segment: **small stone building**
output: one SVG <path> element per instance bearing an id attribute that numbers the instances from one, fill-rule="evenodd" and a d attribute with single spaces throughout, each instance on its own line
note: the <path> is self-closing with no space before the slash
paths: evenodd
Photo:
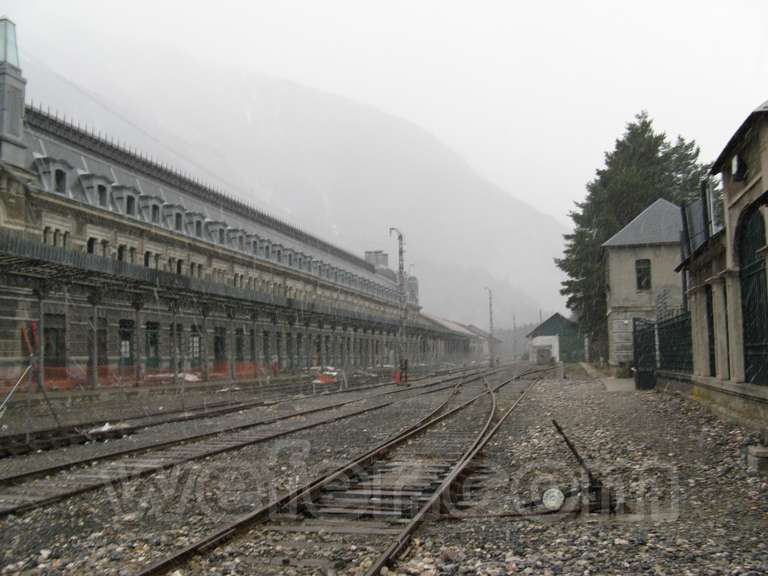
<path id="1" fill-rule="evenodd" d="M 680 241 L 682 229 L 682 217 L 680 208 L 667 200 L 659 199 L 649 206 L 621 230 L 603 244 L 606 273 L 607 327 L 609 354 L 609 364 L 613 366 L 629 366 L 633 360 L 633 343 L 632 339 L 633 319 L 638 318 L 654 321 L 659 313 L 673 315 L 683 307 L 682 275 L 675 271 L 681 257 Z"/>
<path id="2" fill-rule="evenodd" d="M 577 324 L 556 312 L 527 335 L 529 360 L 538 364 L 545 364 L 551 362 L 569 362 L 580 361 L 583 357 L 583 352 Z"/>

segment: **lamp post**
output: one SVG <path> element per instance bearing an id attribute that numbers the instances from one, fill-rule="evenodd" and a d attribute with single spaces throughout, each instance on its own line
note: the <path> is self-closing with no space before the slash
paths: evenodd
<path id="1" fill-rule="evenodd" d="M 493 313 L 493 299 L 492 290 L 486 286 L 485 289 L 488 293 L 489 317 L 489 330 L 490 334 L 489 339 L 489 362 L 491 367 L 493 367 L 495 363 L 495 347 L 494 336 Z"/>
<path id="2" fill-rule="evenodd" d="M 398 278 L 400 307 L 399 328 L 396 351 L 396 364 L 400 371 L 401 379 L 407 380 L 407 358 L 405 342 L 406 334 L 407 308 L 406 286 L 404 252 L 404 237 L 401 231 L 395 227 L 389 227 L 389 233 L 391 237 L 394 232 L 397 236 L 398 242 Z"/>

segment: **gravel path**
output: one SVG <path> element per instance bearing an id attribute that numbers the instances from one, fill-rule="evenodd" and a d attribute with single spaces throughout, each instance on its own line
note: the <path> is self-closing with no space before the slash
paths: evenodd
<path id="1" fill-rule="evenodd" d="M 740 574 L 761 575 L 768 572 L 768 480 L 747 470 L 741 460 L 741 448 L 751 435 L 744 428 L 722 421 L 689 399 L 655 392 L 623 391 L 608 392 L 602 383 L 576 374 L 569 380 L 543 382 L 527 397 L 487 451 L 485 462 L 495 470 L 469 508 L 455 513 L 485 517 L 437 521 L 424 526 L 405 557 L 390 573 L 418 575 L 457 574 Z M 530 517 L 525 519 L 497 516 L 521 511 L 520 503 L 529 501 L 551 486 L 579 485 L 580 469 L 551 423 L 555 417 L 595 473 L 632 507 L 634 513 L 618 515 L 584 514 Z"/>

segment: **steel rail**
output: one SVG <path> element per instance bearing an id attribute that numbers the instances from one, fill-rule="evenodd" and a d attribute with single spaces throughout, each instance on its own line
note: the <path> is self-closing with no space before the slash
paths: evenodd
<path id="1" fill-rule="evenodd" d="M 530 390 L 541 379 L 537 379 L 530 385 L 526 389 L 504 413 L 492 428 L 488 431 L 495 413 L 495 401 L 491 416 L 473 444 L 460 459 L 435 492 L 403 529 L 395 542 L 386 549 L 365 573 L 365 576 L 377 576 L 384 567 L 390 565 L 404 549 L 413 533 L 433 510 L 435 507 L 442 506 L 443 499 L 452 486 L 467 467 L 477 456 L 495 434 L 511 413 L 520 403 Z M 549 367 L 541 370 L 533 369 L 504 383 L 505 384 L 536 372 L 545 372 L 553 369 Z M 496 391 L 502 387 L 498 386 L 493 392 L 494 398 Z"/>
<path id="2" fill-rule="evenodd" d="M 378 459 L 391 450 L 416 435 L 466 407 L 488 394 L 488 389 L 446 412 L 441 413 L 453 395 L 452 393 L 441 405 L 406 429 L 333 471 L 320 476 L 289 493 L 272 501 L 261 508 L 245 515 L 212 532 L 181 550 L 163 558 L 137 572 L 134 576 L 156 576 L 164 574 L 195 556 L 224 542 L 228 541 L 247 530 L 270 514 L 299 505 L 319 492 L 328 484 L 354 470 Z M 524 372 L 499 385 L 496 389 L 524 376 Z M 490 372 L 498 373 L 498 369 Z"/>
<path id="3" fill-rule="evenodd" d="M 46 451 L 58 448 L 54 443 L 59 443 L 63 446 L 83 444 L 87 442 L 109 440 L 129 435 L 137 431 L 172 423 L 185 422 L 200 419 L 216 417 L 247 409 L 282 404 L 296 399 L 286 397 L 276 400 L 245 400 L 229 402 L 220 402 L 210 405 L 192 407 L 186 410 L 181 409 L 164 412 L 155 412 L 150 414 L 129 416 L 118 420 L 115 426 L 103 431 L 91 431 L 87 429 L 102 427 L 109 422 L 103 419 L 69 425 L 63 428 L 48 428 L 8 435 L 0 435 L 0 459 L 14 457 L 10 453 L 26 446 L 26 451 L 14 455 L 21 455 L 40 450 Z M 393 381 L 341 390 L 341 389 L 319 394 L 327 396 L 374 389 L 394 385 Z M 135 421 L 144 419 L 149 422 L 123 426 L 118 425 L 124 422 Z M 425 375 L 413 380 L 419 381 L 438 376 Z M 43 447 L 35 444 L 39 442 L 49 442 L 51 446 Z M 268 391 L 279 390 L 279 386 L 275 386 Z M 2 406 L 0 406 L 0 417 L 2 417 Z"/>
<path id="4" fill-rule="evenodd" d="M 221 446 L 206 450 L 198 454 L 193 454 L 163 462 L 159 462 L 152 466 L 143 466 L 139 469 L 129 470 L 117 476 L 106 477 L 102 480 L 74 488 L 69 488 L 61 492 L 36 500 L 24 502 L 17 505 L 0 509 L 0 517 L 24 512 L 44 506 L 78 495 L 88 492 L 129 479 L 139 478 L 169 468 L 188 462 L 268 441 L 302 431 L 332 423 L 387 407 L 402 400 L 392 400 L 324 420 L 307 424 L 286 430 L 277 431 L 269 435 Z M 441 388 L 420 392 L 413 397 L 431 394 L 445 390 L 448 386 Z M 277 419 L 281 420 L 296 417 L 299 413 Z M 469 381 L 475 381 L 483 376 L 473 376 Z M 170 442 L 170 444 L 180 444 L 184 442 Z M 344 403 L 358 402 L 358 399 Z M 313 409 L 313 413 L 323 409 Z M 386 394 L 392 394 L 400 392 L 395 391 Z M 454 377 L 447 380 L 453 380 L 458 377 Z M 39 471 L 34 475 L 40 475 Z"/>
<path id="5" fill-rule="evenodd" d="M 227 427 L 216 430 L 194 434 L 171 440 L 158 442 L 148 445 L 126 449 L 101 455 L 91 456 L 17 474 L 10 476 L 0 477 L 0 487 L 14 484 L 37 477 L 79 466 L 141 453 L 164 448 L 171 446 L 194 442 L 218 435 L 241 431 L 253 427 L 270 425 L 284 420 L 339 408 L 358 402 L 374 399 L 393 394 L 399 394 L 424 388 L 431 388 L 467 376 L 466 374 L 454 375 L 415 387 L 403 388 L 352 399 L 321 407 L 308 409 L 290 414 Z M 441 391 L 442 389 L 424 392 L 424 394 Z M 476 375 L 470 373 L 470 378 Z"/>

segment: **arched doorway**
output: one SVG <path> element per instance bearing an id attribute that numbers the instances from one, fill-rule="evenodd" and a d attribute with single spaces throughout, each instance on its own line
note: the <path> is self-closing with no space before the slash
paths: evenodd
<path id="1" fill-rule="evenodd" d="M 765 226 L 763 216 L 757 207 L 752 207 L 744 217 L 738 233 L 738 253 L 740 265 L 740 272 L 745 372 L 745 380 L 750 383 L 759 384 L 768 384 L 768 288 L 766 276 L 765 255 L 760 249 L 766 245 Z"/>

